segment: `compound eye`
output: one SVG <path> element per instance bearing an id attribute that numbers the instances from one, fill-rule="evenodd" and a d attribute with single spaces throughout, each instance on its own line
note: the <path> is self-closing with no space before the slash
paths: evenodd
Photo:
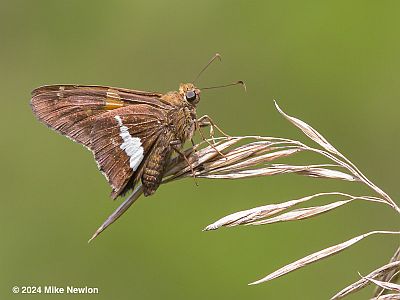
<path id="1" fill-rule="evenodd" d="M 187 91 L 185 95 L 186 100 L 190 102 L 193 102 L 196 98 L 197 97 L 196 93 L 192 90 L 188 91 Z"/>

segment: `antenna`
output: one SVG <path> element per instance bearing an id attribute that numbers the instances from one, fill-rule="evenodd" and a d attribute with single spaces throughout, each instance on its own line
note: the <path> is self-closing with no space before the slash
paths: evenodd
<path id="1" fill-rule="evenodd" d="M 240 80 L 238 81 L 237 81 L 233 83 L 222 85 L 209 87 L 201 88 L 199 89 L 204 90 L 211 89 L 222 88 L 232 86 L 238 85 L 242 85 L 245 91 L 246 91 L 246 86 L 244 82 L 245 81 Z"/>
<path id="2" fill-rule="evenodd" d="M 212 64 L 212 62 L 218 58 L 221 62 L 221 55 L 218 53 L 216 53 L 211 59 L 203 68 L 198 74 L 195 79 L 194 79 L 192 83 L 194 84 L 205 70 L 209 67 L 208 66 Z"/>

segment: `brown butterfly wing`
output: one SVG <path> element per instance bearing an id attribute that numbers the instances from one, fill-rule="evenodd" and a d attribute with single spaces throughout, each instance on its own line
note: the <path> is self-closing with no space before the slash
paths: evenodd
<path id="1" fill-rule="evenodd" d="M 99 167 L 113 188 L 112 197 L 115 198 L 133 187 L 141 176 L 148 157 L 155 143 L 158 139 L 163 130 L 163 125 L 165 122 L 165 111 L 146 105 L 140 104 L 117 109 L 100 116 L 92 130 L 90 148 L 93 152 Z"/>
<path id="2" fill-rule="evenodd" d="M 89 139 L 91 130 L 97 117 L 105 112 L 129 105 L 140 104 L 145 104 L 162 109 L 169 109 L 170 106 L 160 101 L 162 94 L 99 86 L 59 85 L 45 86 L 36 89 L 32 92 L 31 107 L 37 118 L 51 128 L 88 147 L 90 142 Z"/>
<path id="3" fill-rule="evenodd" d="M 36 89 L 32 93 L 31 106 L 37 118 L 51 128 L 84 145 L 93 152 L 100 169 L 106 177 L 113 189 L 112 197 L 116 197 L 132 186 L 126 186 L 132 177 L 130 185 L 134 185 L 141 174 L 145 159 L 160 133 L 160 126 L 163 122 L 165 113 L 172 107 L 160 100 L 161 94 L 123 89 L 98 86 L 85 86 L 63 85 L 61 86 L 47 86 Z M 130 165 L 131 158 L 127 153 L 129 143 L 120 135 L 124 132 L 125 138 L 129 134 L 133 141 L 139 140 L 143 151 L 143 157 L 138 166 L 133 170 Z M 121 132 L 123 126 L 127 129 Z M 123 150 L 122 144 L 126 146 Z"/>

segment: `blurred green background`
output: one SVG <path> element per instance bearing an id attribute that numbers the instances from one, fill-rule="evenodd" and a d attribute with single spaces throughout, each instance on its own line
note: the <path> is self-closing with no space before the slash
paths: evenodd
<path id="1" fill-rule="evenodd" d="M 94 299 L 326 299 L 348 284 L 388 261 L 400 241 L 395 236 L 373 236 L 338 255 L 271 282 L 257 286 L 247 284 L 302 256 L 374 229 L 399 229 L 399 217 L 386 206 L 357 202 L 315 219 L 267 226 L 226 228 L 213 232 L 201 232 L 202 228 L 226 214 L 264 204 L 281 202 L 322 191 L 342 191 L 358 194 L 371 193 L 360 184 L 305 178 L 293 175 L 233 181 L 200 180 L 199 188 L 189 179 L 162 186 L 153 197 L 141 199 L 116 223 L 91 244 L 87 244 L 88 238 L 121 201 L 112 202 L 109 198 L 110 187 L 97 169 L 91 153 L 36 121 L 29 107 L 30 90 L 40 85 L 62 83 L 98 84 L 164 92 L 177 89 L 179 83 L 190 81 L 215 52 L 220 52 L 224 60 L 211 66 L 198 83 L 199 87 L 221 84 L 241 79 L 247 83 L 247 93 L 238 87 L 203 92 L 198 114 L 208 114 L 231 135 L 266 135 L 308 140 L 276 112 L 272 100 L 276 98 L 285 111 L 310 123 L 364 171 L 366 175 L 395 199 L 400 196 L 398 177 L 399 170 L 400 48 L 400 3 L 396 1 L 65 1 L 0 1 L 0 26 L 1 149 L 0 270 L 0 299 L 44 299 L 45 295 L 12 295 L 11 287 L 17 285 L 95 286 L 101 291 Z M 298 155 L 296 163 L 327 162 L 319 157 Z M 52 295 L 45 299 L 87 299 L 88 295 Z M 371 287 L 348 299 L 365 299 L 371 295 Z"/>

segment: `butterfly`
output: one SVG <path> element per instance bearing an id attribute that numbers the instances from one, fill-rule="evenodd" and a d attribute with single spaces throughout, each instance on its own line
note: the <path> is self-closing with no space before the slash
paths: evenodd
<path id="1" fill-rule="evenodd" d="M 38 119 L 52 129 L 83 145 L 93 153 L 99 169 L 104 174 L 112 189 L 111 197 L 114 199 L 132 189 L 141 180 L 144 196 L 152 195 L 160 185 L 165 169 L 173 152 L 183 155 L 181 149 L 187 140 L 191 140 L 195 130 L 201 127 L 215 124 L 207 115 L 197 119 L 196 107 L 200 100 L 200 90 L 192 83 L 179 84 L 179 90 L 165 93 L 150 92 L 105 86 L 83 85 L 52 85 L 40 87 L 32 91 L 32 97 L 30 102 L 33 112 Z M 217 53 L 202 70 L 197 77 L 216 59 L 220 57 Z M 225 86 L 243 84 L 242 80 Z"/>

